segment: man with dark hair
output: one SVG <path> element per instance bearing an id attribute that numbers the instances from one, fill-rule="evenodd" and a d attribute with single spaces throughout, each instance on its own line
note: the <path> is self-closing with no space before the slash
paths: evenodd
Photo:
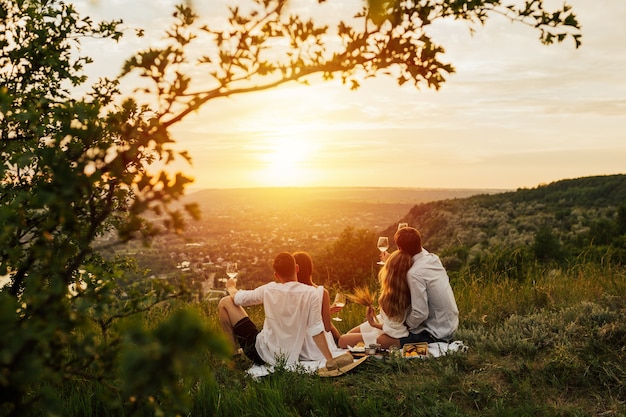
<path id="1" fill-rule="evenodd" d="M 274 365 L 279 360 L 285 360 L 287 365 L 297 363 L 306 336 L 310 335 L 327 361 L 326 365 L 329 369 L 333 367 L 332 356 L 325 338 L 321 310 L 321 304 L 315 288 L 297 281 L 298 267 L 293 256 L 288 253 L 279 253 L 273 260 L 274 275 L 277 281 L 268 283 L 251 290 L 237 290 L 235 279 L 229 279 L 226 283 L 226 288 L 229 294 L 221 299 L 218 305 L 218 312 L 222 328 L 235 347 L 237 342 L 246 355 L 256 364 L 265 364 Z M 265 315 L 263 327 L 260 332 L 242 307 L 263 304 Z"/>
<path id="2" fill-rule="evenodd" d="M 413 259 L 413 264 L 406 275 L 411 295 L 411 310 L 405 321 L 409 331 L 409 336 L 400 339 L 401 344 L 420 342 L 450 342 L 458 326 L 458 309 L 448 276 L 438 256 L 429 252 L 422 247 L 421 235 L 417 229 L 410 227 L 404 227 L 395 232 L 394 239 L 398 248 L 409 253 Z"/>

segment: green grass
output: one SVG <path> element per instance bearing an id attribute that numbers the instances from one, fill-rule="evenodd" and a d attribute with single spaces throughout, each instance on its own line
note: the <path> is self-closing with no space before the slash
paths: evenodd
<path id="1" fill-rule="evenodd" d="M 251 364 L 244 358 L 223 361 L 207 354 L 206 365 L 212 370 L 213 378 L 197 385 L 191 393 L 192 405 L 187 416 L 427 416 L 515 416 L 626 416 L 626 270 L 585 266 L 567 271 L 539 271 L 523 280 L 493 279 L 477 275 L 453 278 L 453 284 L 460 312 L 460 326 L 456 336 L 469 347 L 469 351 L 436 359 L 416 360 L 370 358 L 350 373 L 336 378 L 321 378 L 315 375 L 288 371 L 279 367 L 272 375 L 256 380 L 249 377 L 245 372 Z M 119 415 L 102 404 L 95 404 L 89 400 L 89 385 L 68 390 L 66 416 Z M 350 302 L 340 314 L 344 321 L 335 323 L 344 332 L 364 321 L 365 308 Z M 214 329 L 219 329 L 215 301 L 193 306 Z M 260 326 L 263 322 L 262 307 L 247 308 L 253 320 Z M 154 320 L 166 313 L 152 312 L 148 319 Z"/>
<path id="2" fill-rule="evenodd" d="M 586 266 L 567 271 L 547 271 L 525 280 L 487 280 L 480 276 L 457 278 L 453 282 L 461 316 L 457 337 L 470 347 L 468 352 L 437 359 L 419 360 L 378 360 L 371 358 L 350 373 L 338 378 L 323 379 L 316 376 L 280 371 L 257 382 L 245 376 L 244 371 L 249 364 L 245 361 L 217 366 L 216 379 L 221 405 L 193 415 L 306 416 L 570 416 L 626 415 L 626 276 L 624 270 Z M 364 320 L 364 307 L 349 303 L 341 314 L 344 321 L 336 324 L 344 332 Z M 250 315 L 258 323 L 262 323 L 262 310 L 253 308 Z M 205 396 L 197 396 L 196 403 L 206 406 L 210 401 Z M 214 319 L 211 309 L 207 307 L 208 320 Z"/>

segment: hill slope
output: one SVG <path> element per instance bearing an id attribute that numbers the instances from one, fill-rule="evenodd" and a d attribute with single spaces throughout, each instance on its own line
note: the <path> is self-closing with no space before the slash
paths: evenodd
<path id="1" fill-rule="evenodd" d="M 478 195 L 461 199 L 451 199 L 415 205 L 401 220 L 419 229 L 423 236 L 425 248 L 447 254 L 453 253 L 463 261 L 493 252 L 495 248 L 508 248 L 529 247 L 537 243 L 537 236 L 547 236 L 562 250 L 574 254 L 584 248 L 615 244 L 626 231 L 626 175 L 612 175 L 563 180 L 534 188 L 489 195 Z M 395 232 L 395 223 L 382 232 L 392 237 Z"/>

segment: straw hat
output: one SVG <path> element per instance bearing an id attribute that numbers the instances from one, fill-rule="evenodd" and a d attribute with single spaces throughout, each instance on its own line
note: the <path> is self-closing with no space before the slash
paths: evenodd
<path id="1" fill-rule="evenodd" d="M 354 360 L 353 356 L 348 352 L 330 360 L 326 362 L 326 367 L 318 369 L 319 376 L 324 377 L 331 377 L 343 375 L 351 370 L 366 360 L 367 356 L 362 357 L 358 360 Z"/>

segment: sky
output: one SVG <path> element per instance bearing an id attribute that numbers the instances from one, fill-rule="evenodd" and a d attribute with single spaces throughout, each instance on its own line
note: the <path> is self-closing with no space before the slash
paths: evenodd
<path id="1" fill-rule="evenodd" d="M 407 85 L 399 87 L 393 78 L 383 76 L 365 81 L 356 92 L 336 81 L 286 85 L 273 90 L 213 101 L 173 130 L 179 149 L 188 149 L 193 159 L 192 165 L 180 164 L 175 167 L 196 179 L 191 189 L 293 186 L 330 186 L 505 189 L 530 188 L 562 179 L 626 173 L 626 24 L 626 2 L 613 0 L 569 0 L 582 26 L 582 46 L 576 50 L 572 40 L 550 46 L 542 45 L 535 30 L 494 17 L 472 35 L 465 23 L 448 21 L 434 25 L 431 35 L 447 51 L 443 57 L 457 69 L 439 91 Z M 77 0 L 77 7 L 95 19 L 122 18 L 127 25 L 146 29 L 146 38 L 92 46 L 87 51 L 96 59 L 90 77 L 116 75 L 125 59 L 148 43 L 156 43 L 168 24 L 175 0 L 96 1 Z M 194 0 L 200 16 L 218 23 L 225 10 L 226 0 Z M 320 13 L 349 17 L 360 0 L 328 0 Z M 546 0 L 546 6 L 560 6 L 561 2 Z M 294 0 L 296 6 L 314 0 Z"/>

